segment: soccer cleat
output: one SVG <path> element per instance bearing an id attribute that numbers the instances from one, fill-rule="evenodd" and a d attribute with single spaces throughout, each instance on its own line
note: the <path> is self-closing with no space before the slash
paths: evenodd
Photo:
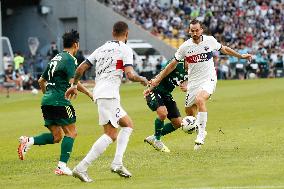
<path id="1" fill-rule="evenodd" d="M 201 145 L 204 145 L 205 141 L 205 140 L 207 133 L 205 130 L 203 133 L 199 132 L 198 133 L 197 137 L 195 141 L 195 143 L 194 150 L 198 150 L 201 149 Z"/>
<path id="2" fill-rule="evenodd" d="M 55 170 L 54 172 L 55 174 L 60 176 L 61 175 L 73 176 L 72 175 L 72 171 L 66 166 L 58 166 Z"/>
<path id="3" fill-rule="evenodd" d="M 152 135 L 147 137 L 144 140 L 144 142 L 146 142 L 152 146 L 158 151 L 164 152 L 168 152 L 166 153 L 170 152 L 170 151 L 167 146 L 164 145 L 162 141 L 158 140 L 157 141 L 154 135 Z"/>
<path id="4" fill-rule="evenodd" d="M 87 171 L 81 172 L 75 167 L 72 172 L 73 172 L 73 177 L 80 179 L 82 182 L 89 182 L 87 183 L 92 182 L 94 181 L 88 176 Z"/>
<path id="5" fill-rule="evenodd" d="M 119 165 L 113 164 L 111 166 L 111 172 L 116 173 L 120 176 L 125 178 L 129 178 L 133 176 L 132 175 L 123 165 Z"/>
<path id="6" fill-rule="evenodd" d="M 159 140 L 155 140 L 154 144 L 153 145 L 156 150 L 163 152 L 169 153 L 170 151 L 168 147 L 166 146 L 165 146 L 163 142 Z"/>
<path id="7" fill-rule="evenodd" d="M 146 137 L 144 140 L 144 142 L 146 142 L 151 145 L 153 145 L 156 139 L 154 135 L 153 135 Z"/>
<path id="8" fill-rule="evenodd" d="M 30 145 L 28 144 L 29 140 L 29 137 L 23 136 L 22 135 L 19 139 L 20 144 L 19 144 L 18 148 L 17 152 L 18 150 L 18 156 L 20 160 L 24 160 L 25 156 L 25 155 L 30 148 Z"/>
<path id="9" fill-rule="evenodd" d="M 194 150 L 200 150 L 202 146 L 203 145 L 195 144 L 194 146 Z"/>

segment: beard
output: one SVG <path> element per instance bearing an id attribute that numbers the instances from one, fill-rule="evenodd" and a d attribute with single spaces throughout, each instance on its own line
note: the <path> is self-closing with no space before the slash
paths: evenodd
<path id="1" fill-rule="evenodd" d="M 197 40 L 201 37 L 199 36 L 195 35 L 191 37 L 195 40 Z"/>

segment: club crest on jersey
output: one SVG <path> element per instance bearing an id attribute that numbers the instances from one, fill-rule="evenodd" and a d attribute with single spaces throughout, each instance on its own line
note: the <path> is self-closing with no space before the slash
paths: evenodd
<path id="1" fill-rule="evenodd" d="M 207 47 L 206 45 L 204 48 L 205 51 L 208 51 L 209 49 L 208 45 Z"/>

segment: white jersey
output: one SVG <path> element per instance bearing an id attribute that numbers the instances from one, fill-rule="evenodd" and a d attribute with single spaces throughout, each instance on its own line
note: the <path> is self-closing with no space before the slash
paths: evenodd
<path id="1" fill-rule="evenodd" d="M 188 65 L 188 81 L 190 82 L 199 83 L 206 80 L 211 79 L 215 79 L 216 77 L 216 71 L 214 66 L 213 57 L 213 51 L 222 49 L 221 48 L 221 44 L 217 42 L 217 40 L 212 36 L 201 35 L 202 41 L 198 44 L 193 43 L 192 38 L 189 39 L 182 44 L 179 48 L 175 54 L 175 59 L 180 60 L 185 59 Z"/>
<path id="2" fill-rule="evenodd" d="M 124 67 L 129 66 L 133 66 L 133 53 L 131 48 L 124 43 L 120 41 L 109 41 L 94 51 L 87 59 L 89 63 L 96 66 L 96 80 L 95 78 L 96 84 L 93 93 L 95 100 L 102 98 L 114 98 L 120 100 L 119 87 L 120 89 L 121 82 L 123 75 Z"/>

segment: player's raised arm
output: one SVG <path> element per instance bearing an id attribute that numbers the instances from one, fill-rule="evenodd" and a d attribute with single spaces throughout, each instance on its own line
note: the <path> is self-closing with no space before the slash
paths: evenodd
<path id="1" fill-rule="evenodd" d="M 248 59 L 246 60 L 251 61 L 252 57 L 252 55 L 250 54 L 241 54 L 239 53 L 227 46 L 222 46 L 221 48 L 221 52 L 227 55 L 233 56 L 241 59 Z"/>

